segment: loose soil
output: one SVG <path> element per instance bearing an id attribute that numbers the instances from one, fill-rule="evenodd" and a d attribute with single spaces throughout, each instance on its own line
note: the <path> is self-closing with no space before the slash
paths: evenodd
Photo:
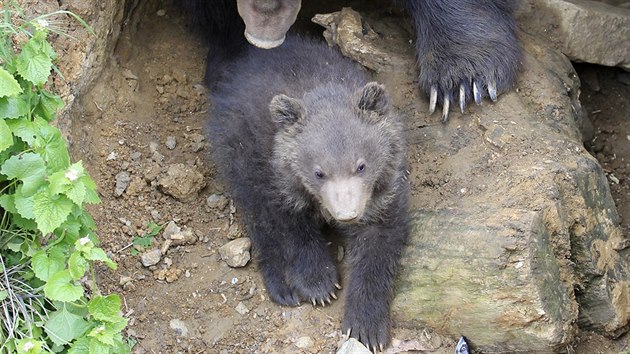
<path id="1" fill-rule="evenodd" d="M 138 341 L 134 353 L 321 353 L 334 352 L 342 339 L 339 331 L 343 304 L 343 298 L 324 308 L 304 305 L 296 308 L 279 307 L 269 300 L 255 264 L 232 269 L 218 256 L 218 249 L 238 233 L 238 213 L 231 204 L 208 205 L 207 197 L 223 193 L 223 186 L 215 178 L 215 170 L 209 155 L 210 145 L 202 136 L 209 108 L 203 83 L 206 49 L 203 40 L 192 33 L 181 13 L 168 2 L 150 1 L 137 7 L 124 29 L 114 54 L 92 90 L 82 97 L 72 117 L 72 151 L 75 159 L 81 159 L 99 186 L 103 203 L 90 209 L 97 223 L 102 244 L 119 266 L 117 271 L 99 270 L 99 283 L 105 293 L 116 292 L 123 296 L 125 313 L 131 320 L 126 334 Z M 630 196 L 628 192 L 630 165 L 630 124 L 628 120 L 630 89 L 614 78 L 618 70 L 584 66 L 580 73 L 595 72 L 600 88 L 596 90 L 584 89 L 582 98 L 595 127 L 590 145 L 609 175 L 612 190 L 626 233 L 630 224 Z M 135 237 L 147 234 L 151 222 L 163 225 L 171 221 L 193 232 L 199 240 L 192 245 L 171 246 L 158 264 L 145 268 L 135 253 L 144 251 L 131 243 Z M 364 3 L 349 3 L 363 13 L 377 31 L 386 37 L 391 28 L 403 29 L 409 38 L 388 38 L 388 43 L 407 56 L 405 60 L 413 62 L 412 36 L 407 20 L 400 11 L 389 8 L 366 8 Z M 159 176 L 174 164 L 183 164 L 200 172 L 206 182 L 205 188 L 191 198 L 179 200 L 164 193 L 158 185 Z M 426 98 L 418 96 L 415 70 L 412 64 L 394 76 L 375 78 L 386 83 L 398 108 L 426 112 Z M 394 327 L 394 347 L 401 351 L 407 340 L 417 340 L 410 348 L 433 353 L 454 353 L 454 341 L 427 330 L 410 331 Z M 613 341 L 584 332 L 571 351 L 577 353 L 618 353 L 626 347 L 626 339 Z M 439 124 L 437 115 L 409 114 L 415 125 Z M 117 174 L 125 171 L 131 179 L 122 196 L 115 196 Z M 300 15 L 301 30 L 310 34 L 320 30 L 307 22 L 312 15 L 306 8 Z M 317 7 L 320 12 L 339 10 L 340 5 L 326 3 Z M 164 239 L 159 235 L 148 249 L 163 247 Z M 418 101 L 413 107 L 399 103 L 411 100 Z M 455 113 L 451 119 L 467 119 Z"/>

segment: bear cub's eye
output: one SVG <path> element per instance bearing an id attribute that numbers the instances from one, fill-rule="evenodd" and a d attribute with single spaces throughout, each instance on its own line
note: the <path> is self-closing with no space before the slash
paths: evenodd
<path id="1" fill-rule="evenodd" d="M 325 175 L 322 171 L 318 169 L 318 170 L 315 171 L 315 175 L 318 179 L 322 179 L 326 176 Z"/>
<path id="2" fill-rule="evenodd" d="M 358 173 L 364 172 L 364 171 L 366 167 L 366 163 L 362 161 L 363 162 L 360 162 L 356 170 L 357 174 Z"/>

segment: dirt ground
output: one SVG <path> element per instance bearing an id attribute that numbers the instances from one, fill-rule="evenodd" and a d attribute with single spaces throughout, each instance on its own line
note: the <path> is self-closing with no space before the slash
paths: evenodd
<path id="1" fill-rule="evenodd" d="M 214 177 L 214 169 L 209 156 L 209 143 L 203 139 L 203 127 L 209 110 L 203 81 L 206 48 L 201 39 L 192 34 L 180 12 L 167 2 L 152 1 L 139 8 L 125 29 L 112 58 L 93 89 L 80 99 L 79 108 L 73 115 L 72 150 L 75 159 L 81 159 L 99 186 L 103 203 L 91 209 L 98 225 L 102 246 L 120 266 L 117 271 L 100 270 L 99 277 L 103 292 L 118 292 L 123 296 L 126 315 L 131 319 L 127 334 L 138 341 L 134 353 L 333 353 L 341 341 L 340 324 L 343 302 L 342 298 L 325 308 L 308 306 L 284 308 L 270 302 L 254 263 L 241 268 L 231 268 L 218 256 L 218 248 L 240 233 L 233 225 L 239 214 L 223 198 L 209 203 L 208 196 L 222 195 L 223 187 Z M 620 70 L 580 65 L 580 73 L 589 79 L 582 92 L 583 102 L 593 122 L 595 136 L 589 145 L 608 173 L 612 191 L 626 232 L 630 231 L 630 196 L 628 192 L 630 168 L 630 86 L 625 85 L 615 76 L 622 74 Z M 172 164 L 183 164 L 203 175 L 206 186 L 190 198 L 179 200 L 165 193 L 166 187 L 160 186 L 161 177 Z M 414 332 L 394 327 L 394 349 L 401 351 L 405 347 L 432 353 L 454 353 L 454 341 L 427 330 Z M 160 234 L 147 249 L 132 245 L 134 239 L 147 233 L 151 222 L 163 225 L 171 221 L 194 233 L 196 241 L 186 245 L 166 247 Z M 626 349 L 626 338 L 614 341 L 583 332 L 577 343 L 566 351 L 577 353 L 618 353 Z M 386 34 L 388 26 L 404 26 L 409 36 L 392 42 L 411 54 L 409 23 L 399 11 L 366 8 L 367 15 L 381 19 L 382 23 L 370 23 L 378 31 Z M 394 100 L 415 96 L 417 82 L 411 73 L 403 72 L 392 89 Z M 156 248 L 168 249 L 160 262 L 149 267 L 143 266 L 137 253 Z M 304 10 L 299 17 L 303 24 L 311 15 Z M 315 25 L 303 25 L 303 32 L 316 31 Z M 438 116 L 432 121 L 417 124 L 437 124 Z"/>

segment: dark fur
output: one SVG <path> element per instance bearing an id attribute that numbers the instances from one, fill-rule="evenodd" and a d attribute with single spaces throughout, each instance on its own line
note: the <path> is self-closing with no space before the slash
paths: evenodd
<path id="1" fill-rule="evenodd" d="M 404 245 L 409 232 L 408 202 L 409 188 L 404 176 L 405 167 L 403 129 L 399 118 L 389 110 L 387 94 L 380 85 L 369 84 L 366 76 L 355 64 L 321 42 L 290 37 L 281 47 L 273 50 L 250 48 L 239 58 L 221 70 L 226 73 L 210 93 L 215 108 L 208 127 L 215 160 L 222 176 L 228 182 L 230 194 L 243 213 L 267 290 L 272 300 L 280 304 L 294 306 L 303 301 L 323 301 L 335 292 L 335 283 L 340 280 L 322 229 L 332 227 L 348 238 L 349 246 L 350 281 L 345 287 L 346 301 L 343 330 L 352 329 L 352 336 L 371 346 L 386 345 L 389 339 L 389 313 L 393 282 Z M 373 186 L 372 196 L 363 217 L 355 224 L 338 224 L 322 211 L 312 166 L 316 162 L 328 171 L 333 171 L 346 161 L 356 161 L 357 156 L 365 157 L 368 163 L 365 181 Z"/>
<path id="2" fill-rule="evenodd" d="M 421 85 L 427 94 L 434 83 L 438 85 L 438 102 L 442 102 L 444 97 L 459 99 L 459 85 L 466 87 L 466 100 L 470 101 L 472 97 L 472 80 L 478 82 L 483 96 L 488 96 L 487 84 L 495 80 L 499 92 L 509 89 L 515 80 L 521 56 L 521 51 L 516 34 L 516 27 L 513 17 L 514 0 L 406 0 L 406 6 L 417 32 L 416 46 Z"/>
<path id="3" fill-rule="evenodd" d="M 459 89 L 463 84 L 466 102 L 472 101 L 472 82 L 476 81 L 482 96 L 488 97 L 488 84 L 494 79 L 498 93 L 508 90 L 514 84 L 521 58 L 521 48 L 516 35 L 516 26 L 513 16 L 514 0 L 403 0 L 417 33 L 416 50 L 420 75 L 420 85 L 428 95 L 431 87 L 435 85 L 438 93 L 437 99 L 441 104 L 446 96 L 452 102 L 459 100 Z M 233 26 L 226 26 L 227 18 L 242 26 L 241 18 L 234 20 L 236 0 L 184 0 L 184 5 L 191 10 L 192 17 L 207 27 L 212 46 L 223 45 L 225 37 L 232 41 L 242 41 L 243 28 Z M 226 31 L 222 34 L 217 34 L 217 29 Z"/>

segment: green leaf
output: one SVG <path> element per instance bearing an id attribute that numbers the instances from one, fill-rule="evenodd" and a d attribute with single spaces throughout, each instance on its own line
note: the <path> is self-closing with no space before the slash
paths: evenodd
<path id="1" fill-rule="evenodd" d="M 65 194 L 68 198 L 72 200 L 76 205 L 81 206 L 84 201 L 86 194 L 86 188 L 84 184 L 79 180 L 74 184 L 72 186 Z"/>
<path id="2" fill-rule="evenodd" d="M 15 206 L 15 197 L 14 195 L 6 194 L 2 194 L 4 195 L 0 195 L 0 207 L 5 210 L 13 214 L 17 214 L 18 212 Z"/>
<path id="3" fill-rule="evenodd" d="M 36 114 L 48 121 L 51 121 L 55 119 L 57 111 L 62 108 L 63 108 L 64 104 L 63 100 L 59 96 L 45 92 L 46 91 L 41 91 L 39 95 L 39 101 L 35 107 L 34 112 Z"/>
<path id="4" fill-rule="evenodd" d="M 30 145 L 34 145 L 40 135 L 37 128 L 33 122 L 25 119 L 12 119 L 5 121 L 15 136 L 19 137 L 20 139 Z"/>
<path id="5" fill-rule="evenodd" d="M 17 179 L 23 182 L 22 192 L 25 196 L 29 196 L 33 195 L 41 185 L 45 182 L 46 168 L 42 157 L 34 153 L 24 153 L 24 154 L 13 156 L 6 161 L 2 166 L 0 173 L 4 174 L 10 179 Z"/>
<path id="6" fill-rule="evenodd" d="M 58 345 L 64 345 L 69 343 L 85 334 L 90 327 L 90 323 L 86 321 L 81 317 L 66 310 L 65 305 L 61 309 L 54 312 L 50 315 L 48 320 L 44 326 L 46 332 L 53 342 Z"/>
<path id="7" fill-rule="evenodd" d="M 102 343 L 106 344 L 110 346 L 115 346 L 115 336 L 123 330 L 127 326 L 128 319 L 120 317 L 120 321 L 112 323 L 108 322 L 102 324 L 94 328 L 88 335 L 97 339 Z"/>
<path id="8" fill-rule="evenodd" d="M 63 224 L 72 210 L 73 206 L 72 201 L 65 196 L 61 195 L 50 195 L 48 191 L 44 189 L 37 193 L 33 197 L 33 213 L 39 228 L 43 234 L 47 234 L 51 232 L 56 228 Z"/>
<path id="9" fill-rule="evenodd" d="M 82 286 L 75 284 L 68 270 L 62 270 L 51 276 L 44 287 L 45 296 L 51 300 L 65 302 L 72 302 L 82 298 L 84 291 Z"/>
<path id="10" fill-rule="evenodd" d="M 4 68 L 0 67 L 0 97 L 14 96 L 22 92 L 22 89 L 16 79 L 7 71 Z"/>
<path id="11" fill-rule="evenodd" d="M 78 252 L 73 252 L 68 262 L 68 268 L 73 279 L 77 280 L 84 276 L 87 270 L 88 263 L 84 257 Z"/>
<path id="12" fill-rule="evenodd" d="M 17 71 L 20 76 L 36 85 L 43 85 L 48 80 L 52 67 L 52 60 L 49 49 L 50 45 L 46 46 L 47 42 L 45 37 L 36 33 L 22 48 L 21 52 L 17 57 L 15 62 Z"/>
<path id="13" fill-rule="evenodd" d="M 121 301 L 120 297 L 116 294 L 111 294 L 107 296 L 97 296 L 90 300 L 88 304 L 89 313 L 97 320 L 108 322 L 120 322 L 123 318 L 119 315 L 121 307 Z"/>
<path id="14" fill-rule="evenodd" d="M 0 98 L 0 118 L 6 118 L 13 119 L 27 116 L 29 112 L 29 108 L 27 102 L 26 95 L 21 95 L 16 97 L 8 97 Z"/>
<path id="15" fill-rule="evenodd" d="M 42 343 L 34 339 L 25 338 L 18 341 L 16 345 L 18 354 L 38 354 L 42 352 Z"/>
<path id="16" fill-rule="evenodd" d="M 103 343 L 99 340 L 95 338 L 92 338 L 89 343 L 89 349 L 88 354 L 110 354 L 111 352 L 111 345 L 108 345 Z"/>
<path id="17" fill-rule="evenodd" d="M 41 154 L 48 166 L 49 171 L 54 172 L 61 170 L 64 170 L 70 166 L 70 159 L 66 142 L 58 129 L 39 118 L 35 121 L 38 125 L 40 135 L 42 144 L 41 146 L 36 146 L 36 151 Z"/>
<path id="18" fill-rule="evenodd" d="M 35 272 L 35 276 L 44 281 L 48 281 L 50 277 L 65 268 L 66 261 L 66 257 L 63 251 L 60 247 L 52 247 L 48 253 L 43 250 L 36 252 L 32 257 L 31 263 L 33 271 Z"/>
<path id="19" fill-rule="evenodd" d="M 82 354 L 89 353 L 89 347 L 90 339 L 86 337 L 82 337 L 82 338 L 77 339 L 71 346 L 68 351 L 67 354 Z"/>
<path id="20" fill-rule="evenodd" d="M 89 251 L 84 254 L 85 258 L 89 260 L 98 261 L 96 260 L 101 261 L 105 263 L 108 267 L 114 270 L 118 268 L 117 267 L 116 263 L 111 260 L 101 248 L 95 247 L 90 249 L 89 250 Z"/>
<path id="21" fill-rule="evenodd" d="M 7 149 L 13 145 L 13 135 L 9 127 L 6 123 L 5 120 L 0 118 L 0 152 L 1 152 Z"/>
<path id="22" fill-rule="evenodd" d="M 20 216 L 24 218 L 34 220 L 35 216 L 33 212 L 33 196 L 24 196 L 22 191 L 24 186 L 18 186 L 13 196 L 14 198 L 15 207 Z"/>
<path id="23" fill-rule="evenodd" d="M 1 292 L 0 290 L 0 302 L 4 301 L 8 296 L 8 292 L 6 290 L 2 290 Z"/>

